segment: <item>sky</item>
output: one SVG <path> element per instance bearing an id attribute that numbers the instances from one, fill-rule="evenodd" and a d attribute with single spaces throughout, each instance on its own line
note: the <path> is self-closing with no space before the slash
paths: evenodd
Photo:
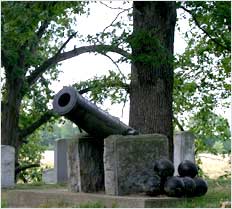
<path id="1" fill-rule="evenodd" d="M 64 87 L 62 86 L 67 86 L 71 85 L 80 81 L 84 81 L 91 78 L 95 76 L 99 76 L 107 74 L 108 70 L 116 70 L 116 66 L 109 59 L 102 55 L 97 55 L 86 53 L 87 54 L 80 55 L 76 57 L 62 62 L 60 69 L 64 72 L 59 75 L 58 80 L 53 82 L 51 87 L 56 93 Z M 97 33 L 102 31 L 105 27 L 109 25 L 116 16 L 119 10 L 114 10 L 110 9 L 103 5 L 98 3 L 96 4 L 91 4 L 90 9 L 90 15 L 87 17 L 84 15 L 77 18 L 77 22 L 78 30 L 80 34 L 89 35 L 87 34 L 93 35 Z M 124 110 L 122 104 L 116 104 L 112 105 L 107 100 L 101 108 L 108 111 L 112 115 L 120 118 L 124 123 L 128 124 L 129 118 L 129 102 L 125 105 Z M 189 29 L 188 22 L 188 15 L 186 19 L 182 19 L 179 23 L 182 29 L 180 32 L 177 29 L 175 32 L 174 53 L 180 54 L 184 52 L 185 47 L 187 46 L 182 34 L 185 31 Z M 231 124 L 230 109 L 222 110 L 218 109 L 217 112 L 227 118 Z M 130 64 L 123 63 L 119 65 L 121 70 L 124 74 L 130 73 Z M 75 40 L 72 40 L 66 50 L 72 50 L 74 45 L 76 45 Z M 121 2 L 114 1 L 112 5 L 106 2 L 104 2 L 113 7 L 121 6 Z M 116 55 L 111 57 L 114 58 Z M 122 114 L 122 109 L 123 109 L 123 115 Z M 180 12 L 179 10 L 178 16 Z"/>

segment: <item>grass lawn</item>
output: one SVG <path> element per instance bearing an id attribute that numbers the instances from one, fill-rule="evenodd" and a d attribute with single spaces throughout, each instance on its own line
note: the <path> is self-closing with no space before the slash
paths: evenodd
<path id="1" fill-rule="evenodd" d="M 221 180 L 209 180 L 211 179 L 207 180 L 208 184 L 208 191 L 204 196 L 191 198 L 186 198 L 184 202 L 179 204 L 175 207 L 195 208 L 216 208 L 220 207 L 221 202 L 227 201 L 231 201 L 231 179 Z"/>
<path id="2" fill-rule="evenodd" d="M 201 197 L 187 198 L 183 198 L 183 202 L 177 204 L 176 207 L 179 208 L 183 208 L 181 207 L 188 208 L 202 208 L 200 207 L 207 208 L 216 208 L 220 207 L 221 202 L 227 201 L 231 201 L 231 179 L 221 179 L 213 180 L 209 179 L 207 180 L 208 184 L 208 191 L 205 195 Z M 97 202 L 81 202 L 74 205 L 65 205 L 57 202 L 57 204 L 49 205 L 43 205 L 43 207 L 51 207 L 62 208 L 69 207 L 90 208 L 101 208 L 105 207 L 103 203 Z M 65 188 L 65 185 L 54 185 L 36 184 L 30 185 L 20 184 L 22 185 L 18 185 L 13 189 L 34 189 L 39 188 L 37 189 Z M 2 190 L 1 196 L 2 200 L 1 203 L 1 207 L 7 207 L 6 199 L 8 190 Z M 116 205 L 113 207 L 117 207 Z"/>

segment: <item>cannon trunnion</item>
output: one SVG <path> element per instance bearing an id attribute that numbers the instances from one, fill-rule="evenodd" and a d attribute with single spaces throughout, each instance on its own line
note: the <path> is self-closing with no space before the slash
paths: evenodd
<path id="1" fill-rule="evenodd" d="M 54 111 L 70 120 L 80 127 L 81 129 L 85 130 L 89 134 L 101 138 L 105 138 L 111 135 L 119 134 L 122 135 L 135 135 L 139 132 L 123 123 L 117 118 L 112 116 L 106 112 L 102 110 L 79 94 L 75 88 L 71 87 L 65 87 L 57 93 L 54 98 L 53 103 L 53 107 Z"/>

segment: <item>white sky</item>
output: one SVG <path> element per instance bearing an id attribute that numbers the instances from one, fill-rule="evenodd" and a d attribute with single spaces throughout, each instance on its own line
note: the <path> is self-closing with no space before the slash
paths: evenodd
<path id="1" fill-rule="evenodd" d="M 91 78 L 95 76 L 99 76 L 107 74 L 108 70 L 116 69 L 115 65 L 107 58 L 101 55 L 96 55 L 87 53 L 82 55 L 81 55 L 63 62 L 61 68 L 63 72 L 59 76 L 59 80 L 52 82 L 52 88 L 56 93 L 60 90 L 65 86 L 71 85 L 80 81 L 84 81 Z M 88 34 L 93 35 L 102 31 L 105 27 L 109 25 L 116 16 L 119 10 L 112 10 L 98 3 L 90 6 L 90 16 L 86 17 L 85 15 L 77 18 L 79 34 L 88 35 Z M 107 101 L 101 109 L 107 110 L 111 114 L 115 116 L 120 118 L 124 123 L 128 124 L 129 112 L 129 104 L 127 103 L 125 107 L 122 115 L 122 110 L 123 104 L 118 104 L 112 105 Z M 179 54 L 183 53 L 186 46 L 185 42 L 181 35 L 181 33 L 176 30 L 175 35 L 174 52 Z M 217 113 L 219 113 L 228 119 L 231 124 L 230 112 L 230 108 L 225 110 L 217 110 Z M 119 64 L 120 68 L 122 72 L 126 74 L 130 73 L 130 64 Z M 184 31 L 188 30 L 188 26 L 187 19 L 179 21 L 181 27 Z M 113 2 L 113 7 L 121 6 L 121 2 Z M 69 46 L 72 47 L 76 43 L 71 42 Z M 70 50 L 74 48 L 68 48 L 65 50 Z"/>

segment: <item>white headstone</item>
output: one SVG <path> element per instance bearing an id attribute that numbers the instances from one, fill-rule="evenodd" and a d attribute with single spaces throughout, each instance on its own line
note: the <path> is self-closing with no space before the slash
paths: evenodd
<path id="1" fill-rule="evenodd" d="M 181 131 L 183 132 L 178 132 L 174 134 L 174 158 L 173 156 L 174 162 L 175 171 L 174 175 L 178 175 L 178 167 L 181 162 L 185 160 L 189 160 L 193 162 L 195 162 L 195 155 L 194 150 L 195 152 L 194 139 L 195 139 L 194 135 L 190 132 L 186 131 Z"/>
<path id="2" fill-rule="evenodd" d="M 48 170 L 44 170 L 42 174 L 42 178 L 43 182 L 47 184 L 51 184 L 56 183 L 55 180 L 55 174 L 54 169 L 46 169 Z"/>
<path id="3" fill-rule="evenodd" d="M 67 139 L 57 139 L 55 142 L 54 163 L 55 181 L 57 183 L 66 183 L 68 178 L 67 171 Z"/>
<path id="4" fill-rule="evenodd" d="M 13 187 L 15 184 L 15 148 L 11 146 L 5 145 L 1 145 L 1 186 L 2 188 L 6 188 Z"/>

